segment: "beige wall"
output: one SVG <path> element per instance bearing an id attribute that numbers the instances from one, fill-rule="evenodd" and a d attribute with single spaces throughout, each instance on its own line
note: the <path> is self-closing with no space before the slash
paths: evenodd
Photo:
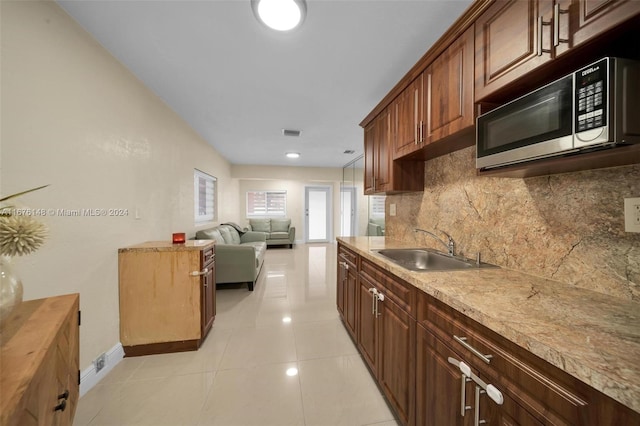
<path id="1" fill-rule="evenodd" d="M 456 242 L 459 251 L 471 258 L 479 251 L 487 262 L 628 299 L 640 300 L 640 234 L 624 232 L 623 198 L 640 196 L 640 165 L 562 174 L 523 179 L 477 177 L 475 171 L 475 147 L 427 161 L 425 167 L 425 192 L 386 197 L 387 213 L 391 202 L 397 205 L 397 216 L 391 217 L 387 214 L 386 236 L 443 249 L 432 238 L 413 232 L 415 226 L 429 230 L 438 228 L 450 233 Z"/>
<path id="2" fill-rule="evenodd" d="M 340 226 L 340 183 L 342 179 L 342 168 L 314 168 L 292 167 L 255 166 L 233 165 L 232 170 L 232 178 L 239 180 L 239 224 L 245 227 L 248 223 L 246 216 L 246 191 L 281 190 L 287 191 L 287 217 L 291 218 L 292 225 L 296 227 L 296 240 L 300 242 L 305 241 L 306 237 L 304 233 L 304 218 L 305 186 L 327 186 L 331 188 L 332 206 L 332 234 L 329 239 L 333 240 L 339 234 Z"/>
<path id="3" fill-rule="evenodd" d="M 83 323 L 81 329 L 81 369 L 87 368 L 95 357 L 119 342 L 117 248 L 148 240 L 169 239 L 172 232 L 186 231 L 192 237 L 195 233 L 193 214 L 193 169 L 197 168 L 218 177 L 220 206 L 219 217 L 228 220 L 238 218 L 238 183 L 231 178 L 231 166 L 197 135 L 172 111 L 76 24 L 54 2 L 3 1 L 1 5 L 2 68 L 1 105 L 1 156 L 0 193 L 7 194 L 44 184 L 52 184 L 48 188 L 21 198 L 22 203 L 32 208 L 55 209 L 126 209 L 129 213 L 122 217 L 66 217 L 51 214 L 42 219 L 50 228 L 49 240 L 37 253 L 17 260 L 17 268 L 25 285 L 25 300 L 75 292 L 80 292 Z"/>

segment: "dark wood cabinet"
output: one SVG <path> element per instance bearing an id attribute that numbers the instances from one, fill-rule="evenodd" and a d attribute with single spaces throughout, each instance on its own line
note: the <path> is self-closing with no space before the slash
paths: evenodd
<path id="1" fill-rule="evenodd" d="M 423 147 L 425 142 L 425 129 L 424 125 L 425 121 L 424 108 L 424 88 L 423 75 L 420 75 L 401 92 L 393 103 L 392 106 L 395 116 L 396 135 L 395 139 L 393 157 L 397 159 L 417 151 Z"/>
<path id="2" fill-rule="evenodd" d="M 376 289 L 375 283 L 364 277 L 360 276 L 358 282 L 358 296 L 357 345 L 363 358 L 376 378 L 378 376 L 379 356 L 379 321 L 377 321 L 376 305 L 377 299 L 374 293 Z"/>
<path id="3" fill-rule="evenodd" d="M 475 42 L 476 46 L 475 65 L 475 99 L 478 101 L 520 78 L 553 58 L 550 49 L 551 39 L 544 30 L 553 12 L 553 3 L 549 0 L 497 0 L 475 21 Z"/>
<path id="4" fill-rule="evenodd" d="M 420 161 L 393 161 L 393 147 L 395 135 L 395 116 L 393 108 L 387 108 L 369 124 L 365 127 L 364 136 L 365 163 L 364 168 L 364 195 L 418 191 L 422 191 L 424 187 L 424 163 Z"/>
<path id="5" fill-rule="evenodd" d="M 539 75 L 531 77 L 533 71 L 555 59 L 568 54 L 575 48 L 599 38 L 628 20 L 640 14 L 640 2 L 633 0 L 497 0 L 475 21 L 475 40 L 476 46 L 475 69 L 475 100 L 479 101 L 521 79 L 542 80 Z M 568 62 L 574 67 L 585 65 L 579 58 L 573 58 Z"/>
<path id="6" fill-rule="evenodd" d="M 426 118 L 424 136 L 428 145 L 436 143 L 465 129 L 473 127 L 475 123 L 474 106 L 474 35 L 473 26 L 466 31 L 443 52 L 433 63 L 428 66 L 423 75 L 426 96 L 424 109 Z M 446 143 L 454 148 L 443 147 L 440 151 L 444 153 L 451 152 L 462 147 L 451 143 Z M 469 146 L 475 141 L 471 135 L 463 145 Z"/>
<path id="7" fill-rule="evenodd" d="M 338 275 L 337 298 L 337 305 L 342 319 L 348 331 L 353 339 L 356 340 L 356 325 L 357 307 L 356 303 L 357 285 L 357 256 L 352 252 L 343 246 L 339 246 L 338 251 Z"/>
<path id="8" fill-rule="evenodd" d="M 202 251 L 201 258 L 201 271 L 205 271 L 201 279 L 201 311 L 202 315 L 201 328 L 201 335 L 206 336 L 212 327 L 216 313 L 216 296 L 215 267 L 215 246 L 213 246 L 208 249 Z"/>

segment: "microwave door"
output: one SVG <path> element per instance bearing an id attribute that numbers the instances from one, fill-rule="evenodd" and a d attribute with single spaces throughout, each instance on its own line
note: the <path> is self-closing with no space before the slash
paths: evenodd
<path id="1" fill-rule="evenodd" d="M 573 86 L 572 77 L 568 76 L 486 114 L 478 118 L 477 151 L 477 166 L 481 168 L 496 167 L 544 157 L 573 150 L 572 94 Z"/>

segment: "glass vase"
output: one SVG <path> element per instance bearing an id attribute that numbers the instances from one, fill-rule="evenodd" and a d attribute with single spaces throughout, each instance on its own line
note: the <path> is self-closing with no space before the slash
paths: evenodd
<path id="1" fill-rule="evenodd" d="M 22 301 L 23 295 L 23 286 L 21 280 L 14 270 L 12 265 L 11 258 L 7 256 L 0 256 L 0 322 L 6 319 L 16 307 L 18 307 Z"/>

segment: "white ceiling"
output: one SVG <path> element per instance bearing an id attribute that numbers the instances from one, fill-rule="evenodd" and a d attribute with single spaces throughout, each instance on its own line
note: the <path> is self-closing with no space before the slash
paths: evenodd
<path id="1" fill-rule="evenodd" d="M 134 1 L 58 0 L 59 4 L 97 40 L 175 111 L 223 156 L 233 164 L 340 167 L 363 153 L 363 133 L 358 124 L 470 4 L 470 0 L 308 0 L 307 17 L 302 27 L 289 33 L 269 31 L 255 20 L 249 0 L 188 0 Z M 302 130 L 299 138 L 282 135 L 282 128 Z M 301 158 L 293 160 L 284 157 L 286 151 L 301 152 Z M 348 149 L 355 150 L 354 154 L 343 154 Z"/>

